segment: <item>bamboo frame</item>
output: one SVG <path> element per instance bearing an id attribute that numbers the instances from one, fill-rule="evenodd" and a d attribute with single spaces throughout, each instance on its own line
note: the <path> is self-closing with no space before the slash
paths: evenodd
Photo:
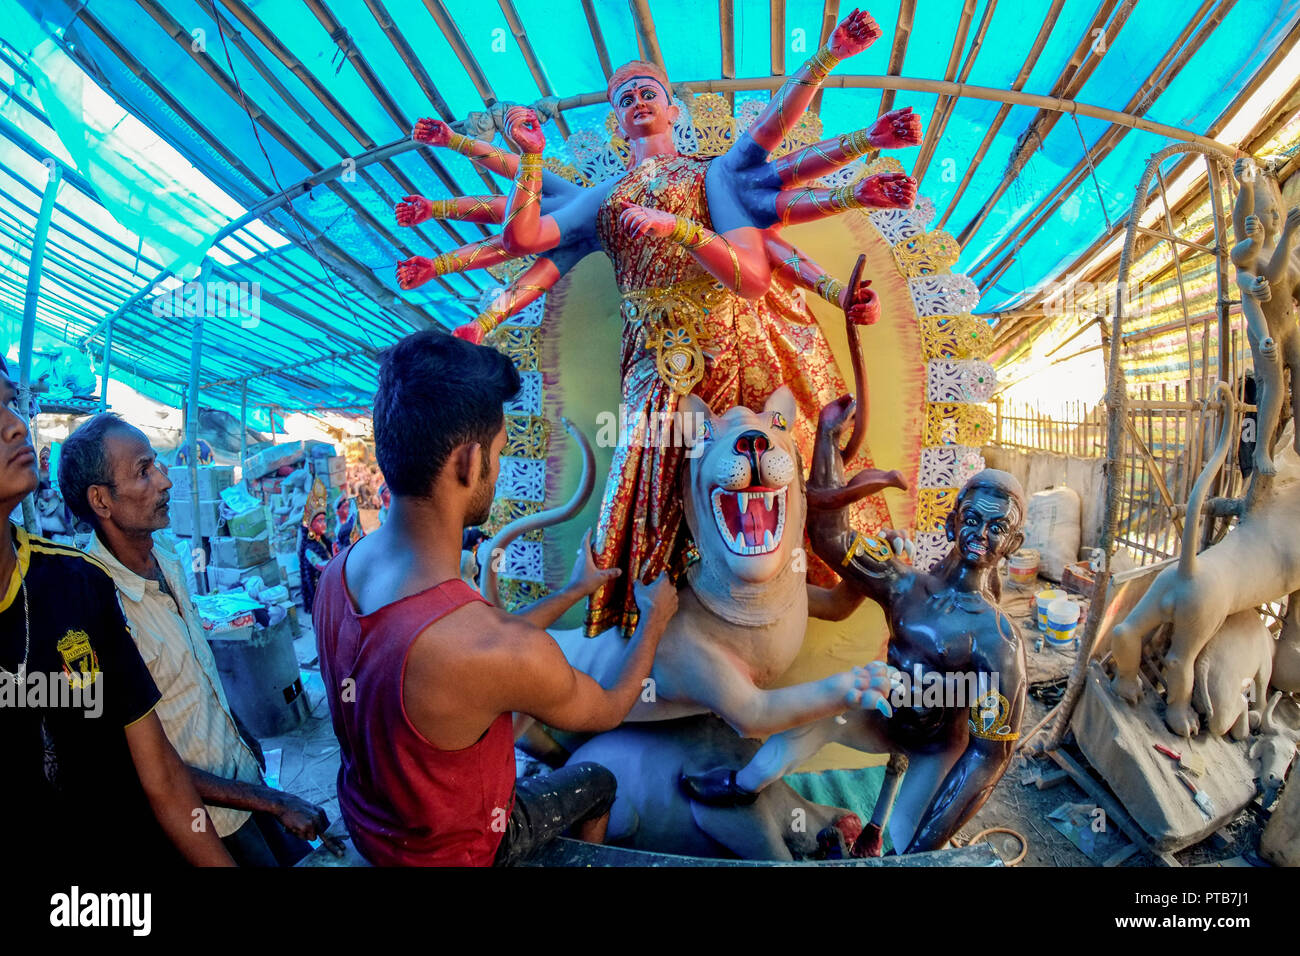
<path id="1" fill-rule="evenodd" d="M 903 76 L 856 74 L 830 75 L 822 84 L 823 89 L 893 89 L 944 94 L 1018 105 L 1033 106 L 1048 111 L 1086 116 L 1153 133 L 1183 143 L 1198 145 L 1232 159 L 1245 154 L 1233 146 L 1194 132 L 1118 111 L 1061 97 L 1041 95 L 966 84 Z M 680 83 L 697 93 L 706 92 L 724 93 L 778 88 L 783 81 L 778 78 L 760 77 L 725 80 L 691 80 Z M 560 98 L 560 108 L 570 109 L 606 101 L 605 91 L 601 90 Z"/>
<path id="2" fill-rule="evenodd" d="M 1054 95 L 1074 97 L 1079 92 L 1112 47 L 1113 42 L 1136 5 L 1137 0 L 1126 0 L 1107 24 L 1106 20 L 1117 0 L 1104 0 L 1052 89 Z M 1058 121 L 1060 113 L 1040 109 L 1021 134 L 999 184 L 977 212 L 956 237 L 959 245 L 964 245 L 986 220 L 1002 196 L 1017 177 L 1031 154 L 1033 142 L 1042 143 Z M 1096 32 L 1103 29 L 1101 53 L 1097 53 Z"/>
<path id="3" fill-rule="evenodd" d="M 1300 40 L 1300 16 L 1296 17 L 1287 34 L 1248 82 L 1225 108 L 1206 131 L 1206 137 L 1216 138 L 1285 59 Z M 1087 263 L 1119 235 L 1124 223 L 1116 224 L 1070 262 L 1063 271 L 1062 275 L 1070 275 L 1083 264 Z M 1114 253 L 1080 276 L 1080 281 L 1097 282 L 1098 278 L 1110 275 L 1117 267 L 1120 251 Z M 1209 186 L 1208 182 L 1193 186 L 1178 204 L 1174 213 L 1176 217 L 1184 209 L 1195 208 L 1204 202 Z M 1262 143 L 1257 141 L 1259 130 L 1268 121 L 1266 117 L 1253 126 L 1250 136 L 1243 140 L 1239 149 L 1242 155 L 1251 155 Z M 1194 156 L 1187 156 L 1169 171 L 1169 178 L 1175 180 L 1197 160 Z M 1032 296 L 1014 311 L 1033 308 L 1044 299 L 1046 293 L 1039 293 Z M 1144 252 L 1143 243 L 1139 242 L 1136 248 L 1139 257 Z M 1291 90 L 1300 87 L 1300 78 Z M 942 226 L 944 220 L 940 219 L 938 225 Z M 1285 95 L 1278 105 L 1286 100 Z"/>
<path id="4" fill-rule="evenodd" d="M 918 183 L 922 182 L 935 149 L 942 136 L 957 100 L 953 97 L 942 95 L 937 100 L 923 134 L 923 140 L 912 170 L 912 175 Z M 958 73 L 970 25 L 978 0 L 965 0 L 944 74 L 944 79 L 950 82 L 958 78 Z M 961 69 L 960 81 L 965 82 L 982 45 L 984 34 L 996 8 L 996 0 L 988 0 L 970 55 L 966 57 L 966 66 Z"/>
<path id="5" fill-rule="evenodd" d="M 648 0 L 629 0 L 639 42 L 644 52 L 644 58 L 666 72 L 666 67 L 663 59 L 650 9 Z"/>
<path id="6" fill-rule="evenodd" d="M 1105 567 L 1097 577 L 1093 600 L 1096 605 L 1105 607 L 1112 570 L 1112 557 L 1115 550 L 1119 520 L 1120 483 L 1123 477 L 1121 456 L 1125 431 L 1133 427 L 1128 420 L 1128 395 L 1121 359 L 1123 335 L 1125 295 L 1116 295 L 1110 340 L 1106 406 L 1108 414 L 1107 487 L 1102 543 Z M 1134 200 L 1128 217 L 1118 279 L 1121 291 L 1127 289 L 1137 236 L 1135 228 L 1151 199 L 1149 187 L 1165 159 L 1183 152 L 1201 153 L 1208 167 L 1216 161 L 1214 152 L 1199 144 L 1171 144 L 1151 156 L 1135 190 Z M 1045 750 L 1054 750 L 1060 746 L 1082 689 L 1099 630 L 1102 614 L 1090 615 L 1079 644 L 1079 652 Z M 1216 216 L 1217 247 L 1227 256 L 1226 221 Z M 1133 499 L 1134 470 L 1128 469 L 1130 477 L 1129 499 Z M 1224 414 L 1233 414 L 1234 409 L 1223 409 Z M 1224 290 L 1220 288 L 1220 298 L 1224 298 Z M 1207 409 L 1214 403 L 1205 403 Z"/>
<path id="7" fill-rule="evenodd" d="M 944 211 L 936 223 L 935 229 L 943 228 L 967 189 L 986 153 L 1011 110 L 1011 104 L 1004 102 L 988 129 Z M 1011 92 L 1020 92 L 1028 80 L 1042 53 L 1048 39 L 1058 19 L 1065 0 L 1053 0 L 1052 6 L 1046 15 L 1024 64 L 1011 86 Z"/>
<path id="8" fill-rule="evenodd" d="M 1155 102 L 1160 94 L 1215 31 L 1237 0 L 1224 0 L 1207 19 L 1204 17 L 1216 0 L 1202 0 L 1202 4 L 1146 79 L 1125 104 L 1124 111 L 1144 115 Z M 1082 184 L 1087 174 L 1110 154 L 1127 133 L 1127 129 L 1111 125 L 1091 147 L 1085 146 L 1084 155 L 1049 194 L 1028 214 L 1021 218 L 1014 229 L 995 247 L 983 256 L 971 269 L 971 273 L 977 272 L 1009 246 L 1023 230 L 1030 236 L 1037 230 L 1030 225 L 1039 217 L 1049 219 Z"/>

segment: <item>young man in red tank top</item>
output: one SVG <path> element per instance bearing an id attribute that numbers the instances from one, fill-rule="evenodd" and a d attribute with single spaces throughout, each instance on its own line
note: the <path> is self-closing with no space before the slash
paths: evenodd
<path id="1" fill-rule="evenodd" d="M 340 805 L 355 845 L 365 858 L 378 865 L 480 865 L 513 863 L 567 828 L 581 839 L 602 840 L 615 785 L 613 774 L 593 763 L 566 768 L 515 783 L 512 714 L 526 715 L 563 730 L 597 732 L 617 727 L 636 702 L 666 623 L 677 607 L 676 589 L 664 578 L 636 591 L 643 614 L 624 671 L 609 689 L 572 667 L 544 629 L 618 570 L 597 571 L 589 555 L 567 588 L 513 616 L 488 604 L 459 577 L 463 529 L 487 520 L 505 442 L 504 405 L 521 387 L 518 373 L 502 353 L 429 330 L 397 342 L 384 356 L 373 416 L 377 458 L 393 499 L 385 525 L 342 552 L 323 572 L 312 616 L 335 730 L 341 744 Z"/>

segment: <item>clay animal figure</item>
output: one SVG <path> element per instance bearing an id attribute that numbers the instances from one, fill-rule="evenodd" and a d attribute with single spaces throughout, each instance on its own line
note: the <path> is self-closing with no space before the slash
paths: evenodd
<path id="1" fill-rule="evenodd" d="M 901 853 L 939 849 L 984 803 L 1010 762 L 1024 712 L 1027 683 L 1024 647 L 1014 623 L 995 606 L 991 588 L 998 563 L 1023 543 L 1024 493 L 1014 477 L 988 468 L 967 481 L 945 526 L 954 548 L 932 573 L 922 572 L 895 559 L 888 545 L 853 533 L 844 507 L 812 511 L 809 518 L 810 537 L 818 554 L 839 571 L 859 602 L 869 597 L 884 607 L 890 628 L 889 665 L 919 682 L 910 692 L 891 696 L 893 715 L 857 710 L 773 736 L 734 778 L 736 790 L 758 793 L 830 741 L 868 752 L 905 754 L 909 761 L 889 822 L 890 838 Z M 846 487 L 839 437 L 853 409 L 846 396 L 822 412 L 809 487 L 820 492 Z M 720 803 L 730 795 L 716 785 L 721 773 L 716 769 L 691 780 L 691 788 L 702 802 Z"/>
<path id="2" fill-rule="evenodd" d="M 1286 726 L 1278 717 L 1276 711 L 1282 696 L 1281 692 L 1276 692 L 1262 714 L 1259 731 L 1260 735 L 1250 746 L 1249 757 L 1258 762 L 1259 769 L 1257 777 L 1265 808 L 1271 805 L 1283 783 L 1295 755 L 1297 745 L 1300 741 L 1300 732 Z"/>
<path id="3" fill-rule="evenodd" d="M 611 770 L 619 781 L 606 838 L 607 843 L 630 848 L 695 856 L 784 861 L 824 857 L 828 848 L 833 852 L 852 845 L 862 829 L 861 819 L 849 811 L 808 802 L 783 781 L 777 781 L 749 806 L 719 809 L 691 801 L 677 786 L 680 775 L 700 772 L 720 763 L 744 765 L 759 747 L 759 741 L 740 737 L 720 719 L 712 716 L 694 716 L 677 720 L 624 725 L 613 731 L 597 735 L 575 751 L 569 762 L 595 761 Z"/>
<path id="4" fill-rule="evenodd" d="M 1280 599 L 1285 594 L 1295 603 L 1300 587 L 1300 481 L 1276 479 L 1258 497 L 1236 527 L 1220 541 L 1197 555 L 1202 512 L 1211 481 L 1226 457 L 1231 431 L 1231 415 L 1225 415 L 1218 443 L 1189 496 L 1182 550 L 1178 563 L 1163 570 L 1128 616 L 1113 631 L 1113 653 L 1117 671 L 1113 687 L 1124 700 L 1136 705 L 1140 694 L 1138 675 L 1143 640 L 1162 624 L 1172 624 L 1171 644 L 1164 660 L 1163 677 L 1166 688 L 1166 725 L 1179 737 L 1196 735 L 1200 724 L 1191 704 L 1196 659 L 1230 615 Z M 1225 409 L 1232 399 L 1227 386 L 1220 382 L 1215 389 Z"/>
<path id="5" fill-rule="evenodd" d="M 1273 665 L 1274 639 L 1255 610 L 1249 609 L 1231 615 L 1196 659 L 1194 706 L 1203 718 L 1210 733 L 1219 737 L 1229 732 L 1234 740 L 1246 740 L 1251 732 L 1250 709 L 1260 710 L 1267 696 Z"/>
<path id="6" fill-rule="evenodd" d="M 1300 419 L 1300 390 L 1295 387 L 1296 376 L 1300 376 L 1300 331 L 1295 300 L 1300 296 L 1300 262 L 1292 255 L 1300 225 L 1300 206 L 1287 211 L 1276 179 L 1259 171 L 1252 161 L 1244 157 L 1234 163 L 1234 173 L 1240 184 L 1233 215 L 1234 229 L 1240 241 L 1230 250 L 1237 274 L 1257 385 L 1258 429 L 1254 460 L 1255 472 L 1267 480 L 1277 473 L 1272 458 L 1274 439 L 1286 393 L 1284 368 L 1289 369 L 1293 380 L 1291 399 L 1294 418 Z M 1300 442 L 1294 448 L 1300 453 Z"/>
<path id="7" fill-rule="evenodd" d="M 1300 693 L 1300 602 L 1293 598 L 1289 603 L 1282 630 L 1276 643 L 1273 664 L 1271 682 L 1276 689 L 1289 693 Z"/>
<path id="8" fill-rule="evenodd" d="M 683 398 L 682 409 L 698 427 L 681 490 L 687 523 L 701 559 L 688 567 L 680 584 L 678 609 L 661 640 L 647 690 L 629 715 L 628 721 L 664 720 L 712 711 L 745 737 L 762 737 L 858 706 L 874 707 L 889 689 L 885 665 L 879 662 L 804 684 L 772 688 L 798 655 L 810 615 L 839 621 L 857 607 L 846 588 L 826 589 L 807 585 L 803 542 L 806 506 L 800 461 L 792 433 L 797 407 L 788 387 L 773 392 L 760 413 L 739 405 L 718 416 L 694 395 Z M 586 639 L 581 629 L 551 632 L 573 665 L 601 682 L 619 673 L 627 642 L 616 627 Z M 854 483 L 850 498 L 905 485 L 898 472 L 871 472 Z M 492 548 L 505 548 L 513 533 L 513 524 L 494 536 Z"/>

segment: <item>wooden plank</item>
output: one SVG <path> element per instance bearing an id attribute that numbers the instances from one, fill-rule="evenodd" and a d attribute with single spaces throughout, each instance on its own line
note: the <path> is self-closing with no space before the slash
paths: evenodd
<path id="1" fill-rule="evenodd" d="M 1169 867 L 1182 867 L 1172 853 L 1157 851 L 1151 843 L 1147 836 L 1117 801 L 1081 766 L 1062 748 L 1048 751 L 1049 756 L 1064 770 L 1106 814 L 1108 822 L 1112 820 L 1129 840 Z"/>

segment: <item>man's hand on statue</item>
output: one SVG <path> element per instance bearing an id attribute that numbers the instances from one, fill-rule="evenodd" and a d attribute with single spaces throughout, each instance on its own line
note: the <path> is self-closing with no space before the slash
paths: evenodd
<path id="1" fill-rule="evenodd" d="M 1248 157 L 1240 157 L 1234 163 L 1233 169 L 1234 177 L 1241 183 L 1254 181 L 1254 164 Z"/>
<path id="2" fill-rule="evenodd" d="M 481 325 L 476 321 L 458 327 L 452 331 L 452 336 L 477 345 L 482 344 L 485 334 Z"/>
<path id="3" fill-rule="evenodd" d="M 402 227 L 412 227 L 428 220 L 432 215 L 432 203 L 427 199 L 418 195 L 406 195 L 403 202 L 395 205 L 394 210 L 398 225 Z"/>
<path id="4" fill-rule="evenodd" d="M 577 552 L 577 559 L 573 567 L 567 588 L 583 596 L 592 594 L 601 587 L 621 574 L 621 569 L 617 567 L 603 569 L 597 566 L 591 547 L 592 531 L 588 529 Z"/>
<path id="5" fill-rule="evenodd" d="M 837 27 L 828 44 L 831 53 L 842 60 L 861 52 L 883 35 L 883 31 L 873 18 L 866 12 L 854 9 Z"/>
<path id="6" fill-rule="evenodd" d="M 1275 360 L 1277 356 L 1277 348 L 1276 341 L 1271 335 L 1261 340 L 1260 347 L 1261 356 L 1266 359 L 1271 360 Z"/>
<path id="7" fill-rule="evenodd" d="M 676 613 L 678 605 L 678 593 L 675 585 L 664 571 L 652 584 L 647 585 L 638 580 L 634 585 L 634 593 L 636 604 L 640 612 L 642 619 L 650 621 L 662 627 Z"/>
<path id="8" fill-rule="evenodd" d="M 870 288 L 870 280 L 861 280 L 855 289 L 849 290 L 850 297 L 846 313 L 850 321 L 857 325 L 864 326 L 873 325 L 880 319 L 880 303 L 875 291 Z"/>
<path id="9" fill-rule="evenodd" d="M 855 196 L 863 206 L 878 208 L 910 208 L 915 204 L 917 192 L 917 184 L 915 179 L 902 173 L 881 173 L 864 178 L 855 188 Z"/>
<path id="10" fill-rule="evenodd" d="M 1300 227 L 1300 206 L 1293 206 L 1288 212 L 1285 219 L 1285 230 L 1290 234 L 1294 234 Z"/>
<path id="11" fill-rule="evenodd" d="M 921 122 L 910 106 L 888 111 L 880 117 L 869 129 L 869 137 L 873 146 L 879 149 L 901 148 L 919 145 L 922 140 Z"/>
<path id="12" fill-rule="evenodd" d="M 535 111 L 528 107 L 516 106 L 507 110 L 505 118 L 508 136 L 526 153 L 541 154 L 545 146 L 545 136 Z"/>
<path id="13" fill-rule="evenodd" d="M 888 700 L 892 686 L 891 668 L 884 661 L 874 661 L 864 667 L 855 667 L 845 675 L 848 679 L 848 687 L 845 693 L 845 702 L 851 706 L 864 710 L 876 710 L 887 718 L 894 715 Z"/>
<path id="14" fill-rule="evenodd" d="M 672 214 L 625 201 L 620 218 L 621 225 L 630 235 L 638 237 L 653 236 L 663 238 L 669 236 L 676 226 L 676 217 Z"/>
<path id="15" fill-rule="evenodd" d="M 417 121 L 412 134 L 412 138 L 417 141 L 429 145 L 443 147 L 449 144 L 453 131 L 449 125 L 440 120 L 432 118 L 422 118 Z"/>
<path id="16" fill-rule="evenodd" d="M 1253 240 L 1262 238 L 1263 234 L 1263 228 L 1262 221 L 1256 215 L 1250 215 L 1245 218 L 1243 225 L 1246 237 Z"/>
<path id="17" fill-rule="evenodd" d="M 436 273 L 431 259 L 421 256 L 417 256 L 399 262 L 396 267 L 397 278 L 400 286 L 403 290 L 409 290 L 425 283 L 434 278 Z"/>

